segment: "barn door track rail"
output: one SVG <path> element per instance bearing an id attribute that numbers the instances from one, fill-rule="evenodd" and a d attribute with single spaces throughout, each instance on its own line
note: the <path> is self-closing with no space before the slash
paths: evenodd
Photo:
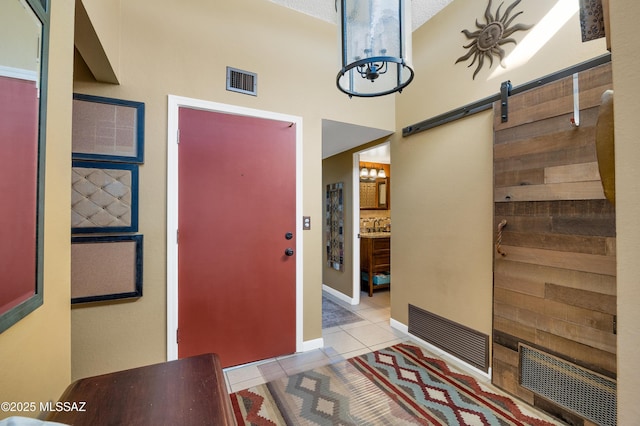
<path id="1" fill-rule="evenodd" d="M 611 61 L 611 54 L 607 53 L 592 59 L 515 87 L 512 86 L 510 81 L 506 81 L 501 84 L 501 89 L 500 93 L 484 98 L 447 112 L 406 127 L 402 131 L 402 136 L 407 137 L 474 114 L 490 109 L 495 101 L 501 101 L 501 122 L 508 122 L 508 97 L 543 85 L 578 73 L 597 66 L 605 64 Z"/>

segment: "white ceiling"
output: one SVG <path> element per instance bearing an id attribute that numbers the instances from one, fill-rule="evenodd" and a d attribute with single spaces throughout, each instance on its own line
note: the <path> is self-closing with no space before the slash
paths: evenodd
<path id="1" fill-rule="evenodd" d="M 356 125 L 325 119 L 322 122 L 322 137 L 323 141 L 322 152 L 322 159 L 326 158 L 378 139 L 391 135 L 392 131 Z"/>
<path id="2" fill-rule="evenodd" d="M 336 11 L 335 0 L 269 0 L 275 3 L 287 7 L 332 23 L 336 23 Z M 454 0 L 410 0 L 411 5 L 412 25 L 412 29 L 415 30 L 447 5 Z"/>
<path id="3" fill-rule="evenodd" d="M 391 134 L 388 130 L 371 128 L 330 120 L 323 120 L 323 159 Z M 331 23 L 336 23 L 336 0 L 268 0 L 275 3 Z M 415 30 L 454 0 L 411 0 L 412 29 Z M 379 162 L 389 163 L 388 146 L 386 147 L 387 158 L 381 158 Z"/>

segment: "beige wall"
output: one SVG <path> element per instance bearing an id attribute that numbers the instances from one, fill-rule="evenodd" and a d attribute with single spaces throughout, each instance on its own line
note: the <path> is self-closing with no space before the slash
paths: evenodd
<path id="1" fill-rule="evenodd" d="M 91 18 L 91 24 L 96 34 L 100 34 L 100 45 L 104 52 L 116 76 L 118 75 L 120 67 L 120 50 L 121 46 L 120 17 L 121 0 L 81 0 L 82 3 L 87 13 Z"/>
<path id="2" fill-rule="evenodd" d="M 638 308 L 640 297 L 640 228 L 638 219 L 640 215 L 640 170 L 638 163 L 640 159 L 640 144 L 638 144 L 640 129 L 638 99 L 640 99 L 640 81 L 638 77 L 640 62 L 634 37 L 637 33 L 637 18 L 640 14 L 640 3 L 627 1 L 623 2 L 611 1 L 611 26 L 613 66 L 615 139 L 616 173 L 616 187 L 618 288 L 618 425 L 635 425 L 640 417 L 640 407 L 637 397 L 640 393 L 640 371 L 637 367 L 638 353 L 640 345 L 640 312 Z"/>
<path id="3" fill-rule="evenodd" d="M 44 304 L 39 308 L 0 335 L 0 401 L 45 402 L 58 399 L 70 381 L 71 373 L 70 332 L 70 231 L 69 227 L 70 181 L 71 92 L 72 87 L 73 27 L 74 0 L 57 0 L 51 4 L 51 21 L 56 23 L 50 31 L 50 44 L 48 106 L 46 136 L 46 151 L 44 247 Z M 14 413 L 0 412 L 0 419 L 12 415 L 37 416 L 38 412 Z"/>
<path id="4" fill-rule="evenodd" d="M 120 32 L 120 0 L 76 0 L 75 30 L 75 48 L 80 52 L 89 68 L 97 81 L 116 84 L 120 82 L 118 78 L 121 57 L 120 52 L 121 43 Z"/>
<path id="5" fill-rule="evenodd" d="M 430 132 L 404 140 L 396 137 L 392 143 L 392 155 L 394 166 L 394 177 L 391 181 L 391 191 L 393 195 L 392 218 L 392 265 L 393 277 L 392 318 L 404 324 L 408 321 L 407 304 L 412 304 L 488 334 L 491 332 L 492 263 L 491 240 L 492 214 L 492 117 L 490 113 L 482 113 L 455 124 L 437 128 Z"/>
<path id="6" fill-rule="evenodd" d="M 338 69 L 335 26 L 263 0 L 244 0 L 229 2 L 198 0 L 186 2 L 144 0 L 121 3 L 119 86 L 96 83 L 81 66 L 74 77 L 76 92 L 145 102 L 146 108 L 145 163 L 140 169 L 140 232 L 145 236 L 144 259 L 144 297 L 137 301 L 74 307 L 72 311 L 72 374 L 74 378 L 165 360 L 166 353 L 166 191 L 167 95 L 171 94 L 294 115 L 303 117 L 303 214 L 312 217 L 312 230 L 303 232 L 304 272 L 304 341 L 321 338 L 321 317 L 323 200 L 321 143 L 322 137 L 322 118 L 379 128 L 395 128 L 394 98 L 350 99 L 337 90 L 334 79 Z M 258 73 L 258 97 L 225 91 L 226 65 Z"/>
<path id="7" fill-rule="evenodd" d="M 483 23 L 485 5 L 473 0 L 456 0 L 413 34 L 415 81 L 396 98 L 396 118 L 398 126 L 391 148 L 395 177 L 391 180 L 393 233 L 392 246 L 392 264 L 394 283 L 391 312 L 394 319 L 406 325 L 408 318 L 407 305 L 410 303 L 490 335 L 492 320 L 492 263 L 493 219 L 492 112 L 488 111 L 405 138 L 400 136 L 402 128 L 498 93 L 502 81 L 509 80 L 516 86 L 606 53 L 604 39 L 581 44 L 577 12 L 524 66 L 501 69 L 495 60 L 492 68 L 487 60 L 474 81 L 472 76 L 476 66 L 467 67 L 470 62 L 455 64 L 456 59 L 468 52 L 461 47 L 469 42 L 460 31 L 464 29 L 475 30 L 476 17 Z M 537 2 L 523 2 L 515 9 L 525 11 L 514 22 L 532 24 L 540 22 L 556 1 L 546 0 Z M 533 29 L 528 32 L 517 32 L 512 36 L 522 45 L 524 35 L 535 33 Z M 507 54 L 515 49 L 512 43 L 504 46 Z"/>

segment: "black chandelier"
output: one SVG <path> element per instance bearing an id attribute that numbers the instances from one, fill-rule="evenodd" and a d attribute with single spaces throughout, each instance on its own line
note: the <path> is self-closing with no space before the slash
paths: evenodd
<path id="1" fill-rule="evenodd" d="M 406 8 L 405 0 L 335 0 L 338 13 L 338 31 L 341 48 L 341 68 L 337 76 L 336 82 L 339 89 L 350 96 L 368 97 L 381 96 L 400 91 L 412 81 L 414 74 L 411 65 L 411 46 L 410 13 Z"/>

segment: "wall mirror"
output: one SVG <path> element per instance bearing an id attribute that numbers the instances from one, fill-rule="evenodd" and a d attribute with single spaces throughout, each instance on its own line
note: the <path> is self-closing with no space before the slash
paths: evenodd
<path id="1" fill-rule="evenodd" d="M 43 233 L 45 120 L 49 17 L 48 0 L 3 0 L 0 18 L 0 198 L 0 224 L 2 228 L 0 242 L 0 334 L 43 304 Z"/>
<path id="2" fill-rule="evenodd" d="M 378 208 L 383 209 L 389 209 L 388 202 L 389 186 L 386 178 L 382 180 L 378 180 L 377 184 L 378 198 Z"/>

